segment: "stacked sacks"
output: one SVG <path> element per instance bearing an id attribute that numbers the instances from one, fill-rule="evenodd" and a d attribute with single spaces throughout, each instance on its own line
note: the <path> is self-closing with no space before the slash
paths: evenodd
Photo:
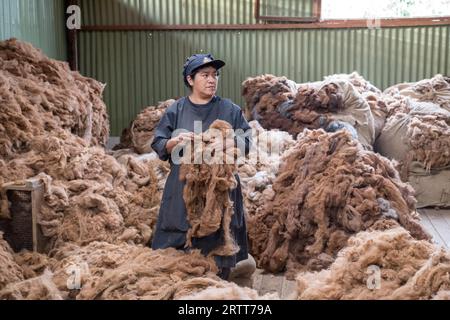
<path id="1" fill-rule="evenodd" d="M 419 208 L 432 206 L 445 207 L 450 206 L 450 114 L 447 104 L 444 99 L 446 90 L 439 91 L 443 83 L 447 83 L 441 75 L 429 80 L 425 80 L 405 89 L 400 85 L 392 87 L 386 91 L 389 95 L 385 100 L 388 106 L 390 116 L 384 129 L 377 141 L 375 146 L 378 152 L 392 159 L 399 161 L 403 180 L 411 183 L 415 190 Z M 432 100 L 440 104 L 429 102 Z"/>
<path id="2" fill-rule="evenodd" d="M 121 137 L 120 144 L 113 148 L 116 150 L 129 148 L 140 154 L 151 153 L 151 145 L 154 135 L 154 131 L 159 123 L 167 108 L 175 102 L 175 100 L 168 100 L 161 103 L 157 106 L 151 106 L 144 109 L 131 124 L 129 128 L 124 129 Z"/>
<path id="3" fill-rule="evenodd" d="M 450 287 L 450 254 L 441 248 L 437 248 L 429 242 L 415 239 L 404 229 L 394 224 L 390 230 L 373 230 L 359 233 L 350 239 L 347 247 L 340 252 L 336 260 L 329 269 L 318 272 L 310 272 L 300 273 L 297 277 L 297 289 L 298 299 L 307 300 L 323 300 L 328 299 L 357 300 L 390 299 L 399 300 L 448 299 Z"/>
<path id="4" fill-rule="evenodd" d="M 325 80 L 328 81 L 337 80 L 337 79 L 350 81 L 351 84 L 356 88 L 358 92 L 362 94 L 364 93 L 371 92 L 378 95 L 381 94 L 381 91 L 360 75 L 356 72 L 354 72 L 350 74 L 337 74 L 325 77 Z"/>
<path id="5" fill-rule="evenodd" d="M 70 71 L 67 63 L 59 62 L 48 58 L 29 44 L 12 39 L 0 42 L 0 154 L 2 158 L 7 159 L 15 158 L 17 154 L 30 151 L 30 142 L 34 137 L 47 134 L 52 134 L 53 130 L 61 128 L 68 132 L 80 137 L 89 145 L 105 145 L 109 135 L 109 123 L 105 105 L 102 99 L 103 85 L 96 81 L 82 76 L 77 72 Z"/>
<path id="6" fill-rule="evenodd" d="M 376 137 L 375 124 L 370 105 L 366 99 L 358 92 L 349 80 L 338 78 L 310 84 L 292 85 L 284 78 L 278 78 L 271 76 L 267 82 L 267 76 L 248 80 L 243 83 L 243 94 L 253 119 L 258 120 L 265 129 L 278 129 L 289 132 L 295 137 L 305 129 L 317 129 L 322 128 L 328 131 L 333 132 L 345 127 L 363 144 L 365 148 L 371 150 Z"/>
<path id="7" fill-rule="evenodd" d="M 417 239 L 427 239 L 431 238 L 421 227 L 415 208 L 415 201 L 412 188 L 401 182 L 397 172 L 389 160 L 369 151 L 364 151 L 361 145 L 357 142 L 344 130 L 333 133 L 327 133 L 321 130 L 303 132 L 298 138 L 297 144 L 284 154 L 284 162 L 273 185 L 275 196 L 273 201 L 267 203 L 264 211 L 258 214 L 254 222 L 257 226 L 258 232 L 252 252 L 261 267 L 270 272 L 279 272 L 287 269 L 290 278 L 298 270 L 318 270 L 328 267 L 334 260 L 337 252 L 346 246 L 348 238 L 355 233 L 368 229 L 379 220 L 390 219 L 397 221 Z"/>
<path id="8" fill-rule="evenodd" d="M 416 83 L 404 83 L 392 86 L 385 91 L 385 94 L 393 96 L 397 95 L 410 98 L 414 100 L 433 103 L 438 105 L 450 112 L 450 78 L 439 74 L 430 79 L 425 79 Z"/>
<path id="9" fill-rule="evenodd" d="M 340 80 L 344 80 L 349 81 L 368 103 L 370 107 L 374 120 L 375 130 L 375 135 L 376 139 L 380 134 L 385 124 L 388 112 L 387 107 L 384 101 L 384 96 L 381 91 L 361 76 L 356 72 L 354 72 L 350 74 L 339 74 L 330 76 L 325 78 L 326 81 Z"/>

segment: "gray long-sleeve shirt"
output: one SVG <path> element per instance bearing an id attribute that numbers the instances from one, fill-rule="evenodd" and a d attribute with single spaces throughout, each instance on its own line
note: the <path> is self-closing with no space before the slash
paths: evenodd
<path id="1" fill-rule="evenodd" d="M 152 245 L 153 250 L 174 247 L 182 250 L 186 241 L 186 233 L 189 228 L 183 194 L 184 183 L 179 180 L 179 165 L 173 163 L 170 155 L 167 151 L 166 145 L 176 130 L 183 129 L 189 132 L 194 132 L 194 122 L 201 121 L 202 127 L 202 132 L 206 131 L 215 120 L 221 120 L 226 121 L 236 130 L 240 129 L 244 132 L 249 132 L 251 128 L 243 115 L 241 108 L 230 101 L 219 97 L 215 97 L 206 105 L 197 105 L 192 103 L 186 96 L 176 102 L 168 108 L 156 129 L 152 147 L 162 160 L 171 162 L 171 170 L 165 186 L 157 224 Z M 239 176 L 236 175 L 238 187 L 230 192 L 230 198 L 234 205 L 234 213 L 231 224 L 231 229 L 237 243 L 241 250 L 235 257 L 216 257 L 216 261 L 219 267 L 234 267 L 237 262 L 247 259 L 248 255 L 247 235 L 242 194 Z M 193 246 L 201 250 L 205 255 L 221 244 L 223 231 L 219 231 L 204 238 L 193 239 Z M 237 136 L 238 144 L 245 146 L 245 153 L 249 153 L 251 142 L 251 134 Z"/>

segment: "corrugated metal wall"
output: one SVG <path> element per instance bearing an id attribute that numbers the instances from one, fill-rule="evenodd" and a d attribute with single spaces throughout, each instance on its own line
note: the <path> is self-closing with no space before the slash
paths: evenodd
<path id="1" fill-rule="evenodd" d="M 254 0 L 81 0 L 82 18 L 84 25 L 109 25 L 116 24 L 121 25 L 152 24 L 251 24 L 258 23 L 254 17 Z M 261 0 L 260 14 L 278 16 L 304 16 L 308 17 L 312 15 L 313 0 Z"/>
<path id="2" fill-rule="evenodd" d="M 378 30 L 362 29 L 223 31 L 94 32 L 81 32 L 79 39 L 81 72 L 106 83 L 105 99 L 109 108 L 113 135 L 118 135 L 143 107 L 155 104 L 160 101 L 186 94 L 181 77 L 181 68 L 187 56 L 197 52 L 210 52 L 229 63 L 222 73 L 219 94 L 243 105 L 243 100 L 240 93 L 242 81 L 248 77 L 268 73 L 283 75 L 298 82 L 319 81 L 326 75 L 356 71 L 382 89 L 399 82 L 414 81 L 432 76 L 437 73 L 450 74 L 450 26 L 430 27 L 387 28 Z M 216 5 L 205 5 L 215 3 L 228 4 L 223 12 L 239 12 L 238 18 L 229 19 L 226 14 L 219 19 L 221 23 L 233 23 L 250 22 L 253 12 L 252 1 L 187 0 L 183 1 L 129 1 L 120 1 L 121 6 L 126 2 L 149 8 L 147 12 L 157 12 L 152 23 L 189 23 L 193 21 L 204 23 L 220 22 L 211 20 L 218 17 Z M 83 24 L 111 24 L 117 21 L 138 24 L 132 18 L 125 18 L 127 12 L 113 6 L 105 11 L 101 10 L 101 2 L 107 0 L 87 0 L 81 10 L 89 17 L 88 23 L 83 19 Z M 182 15 L 172 15 L 175 2 L 184 4 L 193 3 L 200 5 L 189 9 L 188 21 L 176 19 Z"/>
<path id="3" fill-rule="evenodd" d="M 0 0 L 0 41 L 14 37 L 21 40 L 26 41 L 43 50 L 49 57 L 61 60 L 66 60 L 66 45 L 64 15 L 64 0 Z"/>

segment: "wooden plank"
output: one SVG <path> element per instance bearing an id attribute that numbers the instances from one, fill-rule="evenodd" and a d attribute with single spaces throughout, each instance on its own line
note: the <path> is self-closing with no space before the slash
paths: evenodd
<path id="1" fill-rule="evenodd" d="M 445 241 L 443 240 L 431 222 L 430 218 L 429 218 L 427 213 L 423 210 L 419 210 L 422 219 L 421 223 L 427 231 L 431 234 L 433 238 L 433 242 L 439 245 L 447 247 L 446 246 Z"/>
<path id="2" fill-rule="evenodd" d="M 283 278 L 285 277 L 281 276 L 277 276 L 269 274 L 264 274 L 263 277 L 260 292 L 261 295 L 264 295 L 268 293 L 276 293 L 280 294 L 281 293 Z"/>
<path id="3" fill-rule="evenodd" d="M 443 216 L 447 223 L 450 225 L 450 209 L 441 209 L 437 210 L 437 212 L 438 213 Z"/>
<path id="4" fill-rule="evenodd" d="M 257 291 L 258 291 L 259 294 L 261 294 L 262 281 L 263 279 L 262 270 L 258 269 L 257 269 L 253 276 L 253 289 Z"/>
<path id="5" fill-rule="evenodd" d="M 293 296 L 296 290 L 296 281 L 292 281 L 288 280 L 284 277 L 280 296 L 282 300 L 292 299 L 295 297 Z"/>
<path id="6" fill-rule="evenodd" d="M 351 19 L 349 20 L 325 20 L 317 22 L 276 24 L 210 24 L 185 24 L 171 25 L 153 24 L 131 25 L 86 25 L 81 28 L 80 32 L 105 31 L 164 31 L 187 30 L 284 30 L 307 29 L 336 29 L 359 28 L 368 28 L 368 20 L 364 19 Z M 386 19 L 380 19 L 380 28 L 407 27 L 430 26 L 437 26 L 450 25 L 450 17 L 438 17 L 434 18 L 408 18 Z"/>
<path id="7" fill-rule="evenodd" d="M 450 246 L 450 224 L 448 224 L 443 215 L 439 214 L 436 210 L 431 209 L 427 209 L 426 211 L 429 218 L 432 224 L 435 228 L 443 240 L 445 244 L 445 245 L 448 249 Z"/>

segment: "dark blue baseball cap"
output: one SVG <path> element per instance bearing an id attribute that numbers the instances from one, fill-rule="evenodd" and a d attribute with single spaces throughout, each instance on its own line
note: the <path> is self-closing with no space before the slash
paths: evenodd
<path id="1" fill-rule="evenodd" d="M 225 62 L 221 60 L 217 60 L 210 54 L 194 54 L 194 55 L 188 58 L 184 66 L 183 75 L 183 76 L 186 81 L 187 76 L 189 76 L 193 74 L 198 69 L 206 67 L 211 66 L 218 70 L 225 66 Z"/>

